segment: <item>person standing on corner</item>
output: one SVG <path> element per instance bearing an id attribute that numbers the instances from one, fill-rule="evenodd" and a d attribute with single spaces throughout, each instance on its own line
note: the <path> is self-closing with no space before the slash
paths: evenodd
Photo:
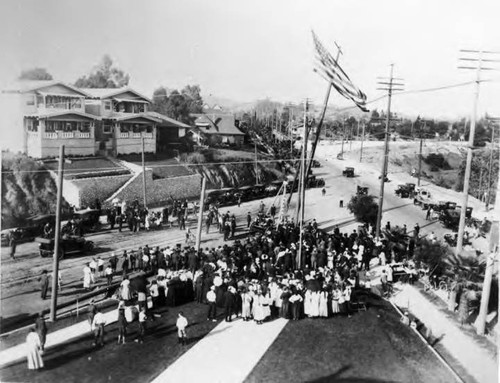
<path id="1" fill-rule="evenodd" d="M 40 340 L 40 351 L 43 353 L 46 340 L 47 328 L 45 320 L 43 314 L 43 312 L 40 312 L 35 322 L 35 328 L 37 333 Z"/>
<path id="2" fill-rule="evenodd" d="M 26 338 L 26 345 L 27 357 L 28 369 L 33 370 L 37 370 L 43 368 L 44 366 L 43 360 L 41 354 L 41 346 L 40 339 L 37 333 L 34 328 L 31 328 L 29 333 Z"/>
<path id="3" fill-rule="evenodd" d="M 249 211 L 247 214 L 247 228 L 249 228 L 251 224 L 251 215 Z"/>
<path id="4" fill-rule="evenodd" d="M 42 272 L 41 283 L 41 297 L 44 301 L 46 299 L 49 285 L 49 278 L 47 270 L 43 270 Z"/>
<path id="5" fill-rule="evenodd" d="M 106 323 L 104 316 L 102 313 L 100 308 L 97 308 L 97 312 L 94 317 L 93 320 L 92 324 L 94 333 L 94 341 L 93 346 L 96 347 L 98 346 L 103 347 L 104 345 L 104 327 Z"/>
<path id="6" fill-rule="evenodd" d="M 215 287 L 216 286 L 212 285 L 206 296 L 209 307 L 208 311 L 207 320 L 211 320 L 216 323 L 216 315 L 217 317 L 216 308 L 216 298 Z"/>
<path id="7" fill-rule="evenodd" d="M 15 255 L 17 244 L 16 233 L 12 230 L 9 235 L 9 245 L 11 250 L 10 251 L 10 256 L 13 261 L 15 259 Z"/>
<path id="8" fill-rule="evenodd" d="M 188 325 L 188 321 L 186 317 L 184 316 L 182 311 L 178 312 L 178 317 L 176 322 L 176 326 L 178 330 L 178 343 L 183 345 L 187 345 L 187 337 L 186 328 Z"/>

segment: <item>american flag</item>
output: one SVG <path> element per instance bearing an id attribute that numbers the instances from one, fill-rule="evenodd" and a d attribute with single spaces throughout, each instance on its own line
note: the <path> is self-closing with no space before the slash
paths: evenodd
<path id="1" fill-rule="evenodd" d="M 366 103 L 366 95 L 357 87 L 353 84 L 349 77 L 338 63 L 326 49 L 313 31 L 312 34 L 314 43 L 316 50 L 316 57 L 317 61 L 315 71 L 325 79 L 344 97 L 353 101 L 362 111 L 367 112 Z"/>

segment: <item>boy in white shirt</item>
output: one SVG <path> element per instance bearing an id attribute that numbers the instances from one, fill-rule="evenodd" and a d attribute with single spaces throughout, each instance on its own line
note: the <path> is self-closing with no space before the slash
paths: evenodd
<path id="1" fill-rule="evenodd" d="M 178 328 L 178 343 L 184 345 L 188 344 L 187 343 L 187 339 L 186 328 L 188 324 L 187 318 L 183 316 L 183 312 L 181 310 L 178 314 L 178 318 L 176 324 L 177 330 Z"/>

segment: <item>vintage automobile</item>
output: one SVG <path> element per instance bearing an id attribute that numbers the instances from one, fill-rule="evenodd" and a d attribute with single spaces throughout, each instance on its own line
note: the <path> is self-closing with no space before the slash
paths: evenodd
<path id="1" fill-rule="evenodd" d="M 356 194 L 359 195 L 368 195 L 368 192 L 369 188 L 367 187 L 363 187 L 358 185 L 357 188 L 357 190 Z"/>
<path id="2" fill-rule="evenodd" d="M 395 191 L 395 194 L 402 198 L 410 198 L 415 190 L 415 184 L 411 183 L 407 183 L 405 184 L 400 184 Z"/>
<path id="3" fill-rule="evenodd" d="M 440 221 L 445 227 L 455 231 L 458 230 L 459 223 L 460 217 L 460 210 L 456 209 L 445 209 L 440 212 L 439 219 Z"/>
<path id="4" fill-rule="evenodd" d="M 318 178 L 314 175 L 312 175 L 308 177 L 306 187 L 309 188 L 323 187 L 325 186 L 325 182 L 323 178 Z"/>
<path id="5" fill-rule="evenodd" d="M 352 167 L 346 167 L 344 171 L 343 169 L 342 175 L 349 178 L 349 177 L 353 177 L 355 176 L 354 171 L 355 169 Z"/>
<path id="6" fill-rule="evenodd" d="M 321 167 L 321 165 L 319 161 L 314 159 L 312 161 L 312 168 L 317 168 Z"/>
<path id="7" fill-rule="evenodd" d="M 27 223 L 25 226 L 14 228 L 2 230 L 0 235 L 1 239 L 1 246 L 8 246 L 10 241 L 11 235 L 14 235 L 17 243 L 31 242 L 38 236 L 42 236 L 44 227 L 48 222 L 53 227 L 55 224 L 55 214 L 45 214 L 43 215 L 39 215 L 33 216 L 27 219 Z"/>
<path id="8" fill-rule="evenodd" d="M 68 255 L 81 254 L 92 251 L 94 248 L 94 243 L 91 241 L 89 241 L 82 237 L 72 236 L 64 236 L 61 238 L 60 247 L 61 247 L 60 252 L 59 258 L 63 258 Z M 34 240 L 39 243 L 39 252 L 41 257 L 49 257 L 53 256 L 55 243 L 53 238 L 50 239 L 41 237 L 38 237 Z"/>
<path id="9" fill-rule="evenodd" d="M 93 209 L 85 209 L 83 210 L 75 211 L 73 215 L 73 219 L 75 223 L 81 226 L 83 232 L 94 232 L 100 230 L 101 226 L 100 221 L 101 210 Z"/>

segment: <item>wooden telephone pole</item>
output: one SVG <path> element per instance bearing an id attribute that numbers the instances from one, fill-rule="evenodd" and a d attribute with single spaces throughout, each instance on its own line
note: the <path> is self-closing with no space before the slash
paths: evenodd
<path id="1" fill-rule="evenodd" d="M 376 228 L 376 235 L 377 241 L 380 237 L 381 225 L 383 206 L 385 179 L 387 174 L 389 151 L 389 130 L 391 117 L 390 116 L 390 109 L 391 105 L 392 93 L 397 90 L 402 90 L 403 83 L 394 83 L 393 70 L 394 64 L 391 64 L 390 73 L 389 77 L 388 82 L 378 81 L 384 87 L 378 90 L 387 90 L 388 94 L 388 100 L 386 122 L 385 132 L 384 151 L 382 166 L 380 189 L 378 205 Z M 401 78 L 396 80 L 402 80 Z"/>
<path id="2" fill-rule="evenodd" d="M 61 219 L 62 196 L 64 169 L 64 145 L 61 145 L 59 155 L 58 182 L 56 212 L 55 234 L 54 241 L 53 266 L 52 287 L 50 319 L 53 323 L 56 319 L 58 286 L 59 260 L 59 253 L 61 252 L 60 243 Z"/>
<path id="3" fill-rule="evenodd" d="M 496 63 L 500 62 L 500 60 L 490 59 L 483 57 L 492 54 L 500 54 L 500 52 L 496 52 L 476 50 L 460 50 L 461 54 L 470 55 L 474 57 L 463 57 L 459 60 L 466 63 L 472 62 L 477 66 L 459 66 L 458 68 L 462 69 L 475 70 L 476 74 L 474 94 L 468 145 L 467 150 L 467 155 L 462 198 L 461 211 L 460 217 L 456 250 L 455 254 L 458 255 L 462 252 L 463 246 L 463 238 L 465 230 L 466 211 L 467 211 L 469 192 L 469 187 L 471 172 L 473 153 L 478 101 L 480 86 L 480 75 L 482 70 L 494 70 L 494 68 L 488 67 L 483 67 L 483 62 Z"/>

